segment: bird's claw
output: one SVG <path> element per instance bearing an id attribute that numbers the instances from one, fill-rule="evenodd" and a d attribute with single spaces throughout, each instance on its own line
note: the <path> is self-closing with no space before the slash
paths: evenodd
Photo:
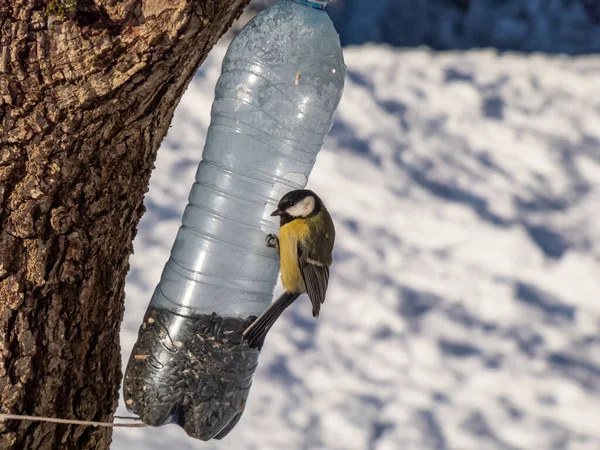
<path id="1" fill-rule="evenodd" d="M 269 248 L 274 248 L 278 250 L 279 248 L 279 242 L 278 237 L 274 234 L 268 234 L 266 237 L 265 242 L 266 240 L 266 246 Z"/>

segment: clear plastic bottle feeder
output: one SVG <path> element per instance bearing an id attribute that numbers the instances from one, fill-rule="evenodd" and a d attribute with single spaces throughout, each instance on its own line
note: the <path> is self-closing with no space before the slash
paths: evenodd
<path id="1" fill-rule="evenodd" d="M 345 68 L 338 35 L 324 8 L 326 1 L 282 0 L 255 17 L 230 44 L 217 85 L 205 147 L 176 239 L 143 321 L 125 373 L 124 395 L 127 408 L 148 424 L 156 426 L 176 422 L 192 437 L 203 440 L 223 438 L 235 425 L 242 414 L 258 359 L 258 350 L 249 348 L 242 338 L 242 331 L 270 305 L 279 269 L 278 254 L 265 245 L 266 233 L 277 233 L 278 222 L 269 215 L 285 192 L 304 187 L 333 120 L 343 89 Z"/>

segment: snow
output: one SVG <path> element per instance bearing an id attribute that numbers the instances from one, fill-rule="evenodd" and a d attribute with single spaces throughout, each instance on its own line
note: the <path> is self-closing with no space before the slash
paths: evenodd
<path id="1" fill-rule="evenodd" d="M 201 442 L 188 438 L 178 426 L 115 430 L 112 450 L 163 449 L 370 449 L 375 450 L 474 449 L 600 449 L 600 299 L 600 221 L 596 213 L 600 200 L 600 59 L 517 55 L 483 51 L 436 53 L 425 49 L 401 50 L 378 45 L 346 48 L 347 85 L 334 125 L 308 184 L 321 195 L 333 216 L 338 229 L 328 297 L 318 321 L 311 318 L 309 301 L 303 297 L 287 311 L 273 329 L 262 352 L 245 413 L 236 428 L 222 441 Z M 221 45 L 214 49 L 183 97 L 159 154 L 145 203 L 148 210 L 140 224 L 126 287 L 126 311 L 122 329 L 123 364 L 127 362 L 143 315 L 176 234 L 203 147 L 214 89 L 225 47 Z M 127 414 L 121 403 L 117 414 Z"/>

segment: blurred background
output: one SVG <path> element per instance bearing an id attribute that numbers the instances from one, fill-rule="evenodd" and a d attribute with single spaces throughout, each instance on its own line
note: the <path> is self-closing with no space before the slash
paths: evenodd
<path id="1" fill-rule="evenodd" d="M 336 222 L 338 234 L 327 302 L 318 321 L 311 317 L 308 300 L 296 302 L 273 328 L 264 347 L 243 418 L 223 442 L 192 441 L 178 426 L 114 431 L 113 450 L 163 449 L 310 449 L 371 450 L 600 449 L 600 200 L 600 58 L 594 55 L 600 47 L 599 6 L 590 0 L 336 0 L 327 7 L 340 35 L 348 68 L 345 91 L 333 126 L 308 183 L 324 199 Z M 214 49 L 186 91 L 160 150 L 145 203 L 147 211 L 140 224 L 126 287 L 126 311 L 122 329 L 123 364 L 128 360 L 143 315 L 173 243 L 204 144 L 216 82 L 227 43 L 252 16 L 272 1 L 256 0 Z"/>
<path id="2" fill-rule="evenodd" d="M 398 47 L 413 47 L 425 45 L 437 50 L 462 50 L 491 47 L 503 51 L 562 53 L 573 55 L 594 53 L 600 51 L 600 2 L 596 0 L 332 0 L 326 8 L 338 31 L 343 46 L 371 43 L 386 44 Z M 231 29 L 226 38 L 233 36 L 257 13 L 266 7 L 273 4 L 276 0 L 253 0 L 240 19 Z"/>

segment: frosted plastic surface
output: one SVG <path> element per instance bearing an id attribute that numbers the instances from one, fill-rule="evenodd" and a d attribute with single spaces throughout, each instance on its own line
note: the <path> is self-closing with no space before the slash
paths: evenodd
<path id="1" fill-rule="evenodd" d="M 179 424 L 191 437 L 202 440 L 223 439 L 241 418 L 258 358 L 258 351 L 243 343 L 242 332 L 270 303 L 279 267 L 277 252 L 265 246 L 266 233 L 278 231 L 277 220 L 269 216 L 285 192 L 304 187 L 333 120 L 333 115 L 342 94 L 345 70 L 338 36 L 319 0 L 283 0 L 255 17 L 230 44 L 217 85 L 204 151 L 174 245 L 143 321 L 127 367 L 123 385 L 125 403 L 130 411 L 139 415 L 143 422 L 155 426 L 170 422 Z"/>
<path id="2" fill-rule="evenodd" d="M 222 73 L 217 83 L 205 148 L 171 254 L 152 299 L 152 305 L 185 315 L 215 312 L 220 315 L 245 317 L 260 314 L 271 301 L 279 267 L 276 251 L 265 247 L 265 233 L 277 231 L 278 221 L 268 216 L 286 191 L 304 187 L 333 120 L 333 115 L 342 94 L 345 68 L 338 36 L 328 16 L 317 3 L 306 0 L 282 0 L 253 19 L 231 43 L 223 62 Z"/>

